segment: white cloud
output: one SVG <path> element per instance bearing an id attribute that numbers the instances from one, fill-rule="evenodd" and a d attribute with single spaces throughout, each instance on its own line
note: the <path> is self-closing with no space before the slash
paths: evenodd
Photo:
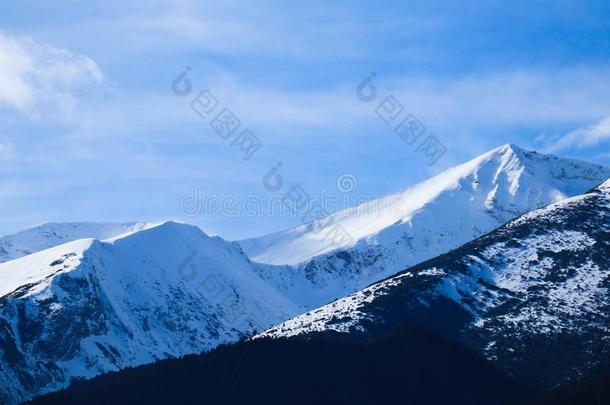
<path id="1" fill-rule="evenodd" d="M 567 149 L 573 147 L 582 148 L 595 146 L 602 142 L 610 139 L 610 117 L 608 117 L 595 124 L 579 128 L 564 135 L 552 145 L 546 149 L 552 152 Z"/>
<path id="2" fill-rule="evenodd" d="M 252 86 L 228 75 L 205 75 L 193 72 L 196 87 L 209 88 L 232 110 L 251 125 L 282 130 L 287 133 L 301 126 L 334 129 L 340 137 L 341 131 L 370 124 L 382 130 L 374 110 L 386 96 L 394 95 L 404 108 L 404 114 L 411 113 L 417 116 L 430 131 L 454 136 L 460 131 L 480 133 L 480 129 L 542 128 L 562 125 L 568 127 L 580 122 L 590 122 L 608 114 L 610 110 L 610 70 L 606 68 L 591 69 L 576 68 L 559 70 L 511 70 L 446 78 L 430 76 L 408 77 L 397 76 L 389 77 L 378 75 L 374 83 L 378 91 L 377 100 L 368 104 L 360 102 L 356 96 L 356 88 L 364 77 L 349 82 L 343 78 L 335 87 L 313 90 L 289 90 Z"/>
<path id="3" fill-rule="evenodd" d="M 0 109 L 7 109 L 35 116 L 40 116 L 48 109 L 57 112 L 64 112 L 74 105 L 76 98 L 76 93 L 86 84 L 102 82 L 103 74 L 94 61 L 84 55 L 73 53 L 68 50 L 39 44 L 28 38 L 19 38 L 0 34 Z"/>
<path id="4" fill-rule="evenodd" d="M 366 27 L 361 24 L 347 7 L 307 5 L 296 13 L 292 5 L 253 0 L 210 0 L 202 1 L 180 0 L 141 5 L 143 2 L 121 1 L 119 7 L 124 11 L 118 15 L 106 9 L 117 9 L 106 2 L 95 6 L 101 8 L 94 18 L 85 18 L 73 23 L 70 31 L 82 33 L 73 40 L 86 39 L 87 46 L 93 43 L 103 48 L 110 46 L 116 49 L 116 53 L 128 53 L 144 51 L 194 51 L 217 55 L 227 55 L 241 58 L 285 56 L 293 58 L 304 58 L 308 61 L 326 58 L 334 60 L 339 57 L 352 56 L 365 57 L 371 46 L 370 33 Z M 121 37 L 120 46 L 116 46 L 115 37 Z M 415 26 L 415 20 L 409 19 L 410 26 Z M 340 12 L 342 18 L 335 18 Z"/>
<path id="5" fill-rule="evenodd" d="M 610 90 L 610 68 L 575 68 L 550 70 L 536 69 L 528 69 L 501 71 L 469 75 L 447 79 L 437 78 L 411 78 L 392 80 L 382 84 L 384 93 L 395 94 L 400 101 L 411 110 L 430 121 L 443 121 L 451 125 L 517 126 L 526 125 L 535 125 L 541 127 L 546 125 L 567 124 L 598 119 L 610 112 L 610 99 L 606 96 Z"/>

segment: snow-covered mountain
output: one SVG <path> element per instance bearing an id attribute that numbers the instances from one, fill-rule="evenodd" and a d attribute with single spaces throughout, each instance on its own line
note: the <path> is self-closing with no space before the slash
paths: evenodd
<path id="1" fill-rule="evenodd" d="M 399 193 L 343 211 L 309 224 L 259 238 L 241 241 L 242 247 L 255 263 L 288 264 L 280 269 L 264 266 L 258 271 L 261 276 L 296 302 L 311 307 L 316 307 L 354 292 L 374 282 L 390 276 L 397 272 L 456 248 L 531 210 L 583 193 L 610 177 L 610 169 L 594 164 L 550 156 L 523 150 L 511 144 L 505 145 Z M 352 246 L 338 248 L 328 236 L 339 225 L 353 240 Z"/>
<path id="2" fill-rule="evenodd" d="M 89 378 L 105 372 L 189 353 L 196 353 L 239 338 L 243 334 L 264 329 L 337 298 L 347 296 L 372 283 L 462 245 L 528 211 L 584 192 L 610 177 L 610 168 L 528 152 L 511 145 L 506 145 L 400 193 L 331 216 L 310 224 L 263 238 L 235 243 L 209 237 L 196 227 L 171 223 L 154 226 L 139 224 L 49 224 L 0 240 L 0 259 L 29 255 L 0 264 L 0 402 L 13 402 L 66 386 L 72 378 Z M 339 225 L 353 236 L 354 244 L 341 249 L 328 244 L 325 235 Z M 259 263 L 250 261 L 242 249 L 247 250 Z"/>
<path id="3" fill-rule="evenodd" d="M 89 378 L 105 372 L 155 361 L 159 359 L 204 351 L 222 343 L 237 340 L 241 335 L 268 328 L 303 311 L 261 280 L 252 270 L 250 262 L 238 244 L 207 236 L 197 227 L 169 222 L 124 236 L 103 241 L 92 239 L 77 240 L 8 262 L 0 264 L 0 403 L 13 403 L 35 395 L 65 387 L 72 378 Z"/>
<path id="4" fill-rule="evenodd" d="M 11 235 L 0 237 L 0 263 L 19 258 L 27 255 L 72 241 L 85 238 L 106 239 L 143 229 L 152 225 L 144 223 L 48 223 Z"/>
<path id="5" fill-rule="evenodd" d="M 275 327 L 260 335 L 269 337 L 312 336 L 325 332 L 335 332 L 356 339 L 380 336 L 398 326 L 423 325 L 467 345 L 484 356 L 499 368 L 526 384 L 539 387 L 553 387 L 593 367 L 610 365 L 610 179 L 602 185 L 586 194 L 565 200 L 524 215 L 500 228 L 458 249 L 421 264 L 351 295 Z"/>

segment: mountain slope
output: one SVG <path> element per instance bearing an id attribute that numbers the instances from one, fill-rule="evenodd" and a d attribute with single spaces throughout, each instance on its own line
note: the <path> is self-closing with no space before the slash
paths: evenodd
<path id="1" fill-rule="evenodd" d="M 294 339 L 248 341 L 225 347 L 200 355 L 168 360 L 99 377 L 93 380 L 72 385 L 67 390 L 35 399 L 32 404 L 170 404 L 311 404 L 452 404 L 461 405 L 484 404 L 490 405 L 513 404 L 529 396 L 529 392 L 503 375 L 478 356 L 463 347 L 420 328 L 408 328 L 395 331 L 372 342 L 347 342 L 329 337 L 325 340 L 309 341 Z"/>
<path id="2" fill-rule="evenodd" d="M 140 230 L 151 225 L 143 223 L 48 223 L 11 235 L 0 237 L 0 263 L 16 259 L 33 253 L 76 240 L 88 238 L 105 239 Z"/>
<path id="3" fill-rule="evenodd" d="M 404 269 L 454 249 L 494 229 L 524 213 L 587 191 L 610 177 L 610 169 L 588 163 L 564 159 L 523 150 L 513 145 L 505 145 L 397 194 L 337 213 L 309 224 L 267 236 L 239 242 L 244 250 L 256 263 L 291 264 L 280 269 L 263 267 L 258 271 L 261 276 L 296 302 L 312 307 L 320 306 L 334 299 L 344 296 Z M 338 225 L 353 237 L 354 245 L 339 249 L 326 237 Z"/>
<path id="4" fill-rule="evenodd" d="M 538 387 L 553 387 L 597 366 L 610 365 L 610 180 L 589 193 L 563 201 L 529 213 L 458 249 L 417 266 L 347 297 L 270 329 L 262 337 L 314 336 L 321 332 L 335 331 L 357 339 L 370 339 L 400 325 L 424 325 L 461 342 L 481 354 L 498 367 L 520 381 Z"/>
<path id="5" fill-rule="evenodd" d="M 221 343 L 233 341 L 255 330 L 261 330 L 302 311 L 262 281 L 252 270 L 248 259 L 237 244 L 210 237 L 194 226 L 176 224 L 171 222 L 125 236 L 104 241 L 89 239 L 71 242 L 0 265 L 0 399 L 0 403 L 11 403 L 66 386 L 72 378 L 91 378 L 101 373 L 155 361 L 159 359 L 204 351 Z"/>

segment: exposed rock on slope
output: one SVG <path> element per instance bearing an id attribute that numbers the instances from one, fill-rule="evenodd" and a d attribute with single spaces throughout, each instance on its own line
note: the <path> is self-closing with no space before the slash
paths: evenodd
<path id="1" fill-rule="evenodd" d="M 376 336 L 400 325 L 418 324 L 427 326 L 474 349 L 503 370 L 523 382 L 541 387 L 553 387 L 593 367 L 610 364 L 610 180 L 589 193 L 560 202 L 524 215 L 500 228 L 458 249 L 419 265 L 349 296 L 270 329 L 261 336 L 286 337 L 328 331 L 348 333 L 355 339 L 365 339 Z"/>
<path id="2" fill-rule="evenodd" d="M 237 244 L 206 236 L 199 228 L 170 222 L 120 238 L 103 241 L 89 239 L 72 242 L 0 265 L 0 403 L 13 403 L 36 395 L 65 387 L 72 378 L 90 378 L 106 372 L 155 361 L 159 359 L 204 351 L 221 343 L 234 341 L 244 334 L 263 329 L 303 311 L 266 284 L 252 271 L 249 260 Z"/>

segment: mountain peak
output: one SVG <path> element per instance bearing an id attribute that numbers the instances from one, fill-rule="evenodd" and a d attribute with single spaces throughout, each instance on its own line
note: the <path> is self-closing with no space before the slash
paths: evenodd
<path id="1" fill-rule="evenodd" d="M 148 224 L 147 226 L 128 232 L 105 239 L 104 242 L 113 243 L 123 239 L 148 237 L 149 235 L 153 235 L 157 236 L 162 235 L 168 235 L 177 233 L 182 234 L 192 234 L 196 233 L 205 236 L 207 239 L 207 235 L 199 228 L 193 225 L 170 220 L 168 221 L 152 224 Z"/>
<path id="2" fill-rule="evenodd" d="M 327 332 L 344 333 L 347 338 L 371 340 L 404 325 L 419 324 L 459 340 L 520 381 L 535 387 L 547 388 L 563 382 L 586 370 L 597 367 L 609 345 L 602 343 L 608 334 L 608 289 L 610 277 L 607 267 L 610 251 L 605 243 L 610 235 L 608 228 L 610 197 L 610 179 L 601 185 L 602 192 L 587 193 L 531 212 L 446 254 L 402 271 L 378 283 L 279 325 L 259 336 L 279 338 L 295 336 L 322 336 Z M 567 341 L 578 343 L 565 350 Z"/>
<path id="3" fill-rule="evenodd" d="M 526 150 L 512 143 L 508 143 L 503 145 L 496 149 L 498 149 L 504 151 L 512 151 L 516 153 L 526 152 Z"/>
<path id="4" fill-rule="evenodd" d="M 503 171 L 507 171 L 518 168 L 533 168 L 538 165 L 544 165 L 549 162 L 555 161 L 568 162 L 572 160 L 557 157 L 552 155 L 547 155 L 534 151 L 525 149 L 511 143 L 507 143 L 488 152 L 472 160 L 471 163 L 476 161 L 496 164 L 497 162 L 501 163 L 499 169 Z M 593 164 L 586 162 L 579 162 L 580 165 L 588 166 Z"/>
<path id="5" fill-rule="evenodd" d="M 0 341 L 12 349 L 15 356 L 3 358 L 0 367 L 0 403 L 19 403 L 35 394 L 63 388 L 73 378 L 90 378 L 96 375 L 169 357 L 179 357 L 208 350 L 221 343 L 236 341 L 242 335 L 266 328 L 300 313 L 301 309 L 257 276 L 250 261 L 236 244 L 217 238 L 208 238 L 198 227 L 169 221 L 149 228 L 107 240 L 85 239 L 70 242 L 5 263 L 0 265 Z M 26 325 L 30 328 L 26 334 L 20 325 Z"/>
<path id="6" fill-rule="evenodd" d="M 479 235 L 482 230 L 488 231 L 526 212 L 582 193 L 598 185 L 610 176 L 610 169 L 595 164 L 556 157 L 525 150 L 511 143 L 501 146 L 467 162 L 396 194 L 368 202 L 356 207 L 335 213 L 316 222 L 316 226 L 323 229 L 315 234 L 311 232 L 311 226 L 303 225 L 281 232 L 240 242 L 245 252 L 255 261 L 272 264 L 296 264 L 305 262 L 315 257 L 354 246 L 359 242 L 374 239 L 379 243 L 380 235 L 385 232 L 383 239 L 390 238 L 397 224 L 404 224 L 411 229 L 407 238 L 414 237 L 415 229 L 426 228 L 425 234 L 433 235 L 431 227 L 441 228 L 450 234 L 466 232 L 468 240 Z M 351 246 L 338 246 L 324 236 L 339 226 L 351 237 Z M 471 229 L 465 230 L 466 224 L 477 224 Z M 461 219 L 453 215 L 459 212 Z M 463 230 L 458 231 L 452 224 Z"/>
<path id="7" fill-rule="evenodd" d="M 608 180 L 601 184 L 598 188 L 600 191 L 605 192 L 610 192 L 610 179 L 608 179 Z"/>
<path id="8" fill-rule="evenodd" d="M 526 154 L 536 153 L 535 152 L 527 150 L 516 145 L 511 143 L 507 143 L 497 147 L 483 154 L 478 157 L 473 159 L 474 161 L 479 160 L 484 160 L 491 157 L 498 156 L 502 156 L 508 154 L 514 155 L 522 157 Z"/>
<path id="9" fill-rule="evenodd" d="M 66 223 L 56 222 L 49 222 L 20 232 L 12 235 L 0 237 L 0 263 L 12 260 L 40 251 L 64 244 L 72 241 L 90 238 L 102 240 L 111 238 L 130 233 L 147 228 L 151 224 L 138 222 L 118 223 L 67 222 Z"/>

